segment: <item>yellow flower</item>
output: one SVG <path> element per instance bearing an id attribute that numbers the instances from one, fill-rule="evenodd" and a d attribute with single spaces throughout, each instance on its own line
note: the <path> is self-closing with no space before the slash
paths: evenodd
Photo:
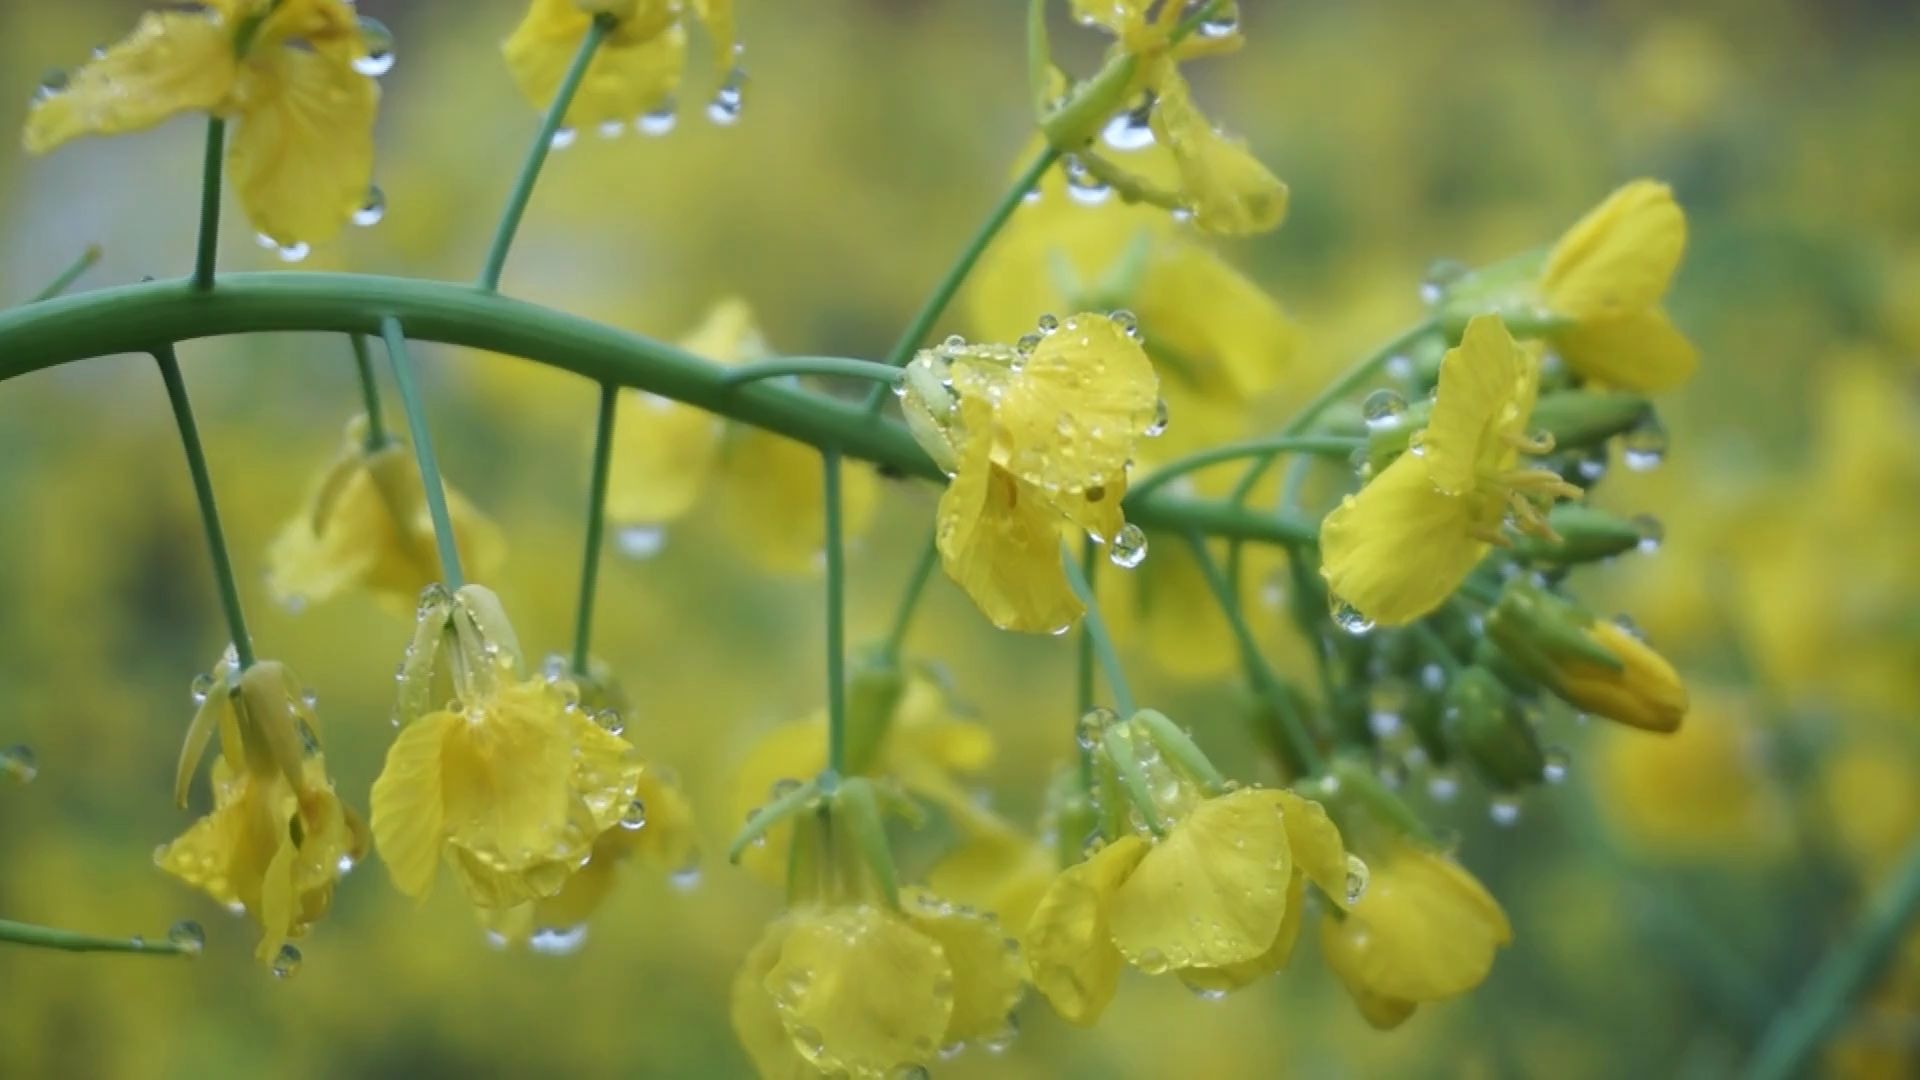
<path id="1" fill-rule="evenodd" d="M 904 410 L 917 441 L 954 477 L 939 504 L 936 539 L 946 571 L 996 626 L 1009 630 L 1060 632 L 1082 612 L 1060 564 L 1061 528 L 1068 523 L 1105 543 L 1118 539 L 1126 527 L 1120 506 L 1135 445 L 1157 425 L 1158 381 L 1131 328 L 1106 316 L 1082 314 L 1050 327 L 1018 347 L 947 345 L 923 352 L 908 366 Z"/>
<path id="2" fill-rule="evenodd" d="M 1549 471 L 1516 468 L 1520 451 L 1542 452 L 1551 446 L 1530 441 L 1524 432 L 1538 383 L 1538 361 L 1514 341 L 1497 316 L 1481 315 L 1470 321 L 1460 344 L 1445 354 L 1429 425 L 1412 446 L 1355 495 L 1348 496 L 1321 526 L 1322 571 L 1334 597 L 1374 624 L 1401 625 L 1425 615 L 1446 600 L 1493 545 L 1507 543 L 1500 529 L 1510 513 L 1521 531 L 1551 536 L 1539 503 L 1580 492 Z"/>
<path id="3" fill-rule="evenodd" d="M 29 153 L 43 153 L 81 135 L 126 133 L 146 129 L 182 112 L 201 111 L 237 122 L 228 146 L 227 165 L 237 196 L 256 230 L 288 251 L 331 239 L 369 199 L 373 154 L 372 130 L 380 91 L 372 78 L 360 72 L 368 53 L 351 4 L 341 0 L 215 0 L 194 11 L 145 14 L 132 35 L 74 73 L 64 89 L 41 98 L 28 116 L 23 142 Z"/>
<path id="4" fill-rule="evenodd" d="M 791 574 L 813 574 L 820 568 L 824 542 L 823 479 L 818 451 L 802 443 L 746 425 L 730 426 L 703 409 L 643 392 L 623 392 L 618 407 L 608 499 L 608 518 L 636 542 L 655 546 L 664 539 L 663 530 L 691 513 L 705 492 L 716 491 L 729 535 L 740 542 L 751 557 L 770 570 Z M 725 366 L 766 357 L 770 353 L 745 302 L 731 298 L 717 302 L 700 325 L 679 343 L 689 351 Z M 871 470 L 858 468 L 843 472 L 843 519 L 848 535 L 858 537 L 871 524 L 878 488 Z"/>
<path id="5" fill-rule="evenodd" d="M 551 103 L 594 17 L 605 14 L 615 22 L 594 56 L 563 120 L 566 125 L 626 123 L 658 110 L 670 109 L 684 68 L 687 37 L 685 5 L 678 0 L 534 0 L 524 18 L 503 46 L 504 57 L 522 94 L 534 107 L 545 110 Z M 731 63 L 734 48 L 732 0 L 694 0 L 692 11 L 707 25 L 721 69 Z"/>
<path id="6" fill-rule="evenodd" d="M 1023 936 L 1031 981 L 1063 1017 L 1076 1024 L 1092 1025 L 1114 995 L 1123 962 L 1152 974 L 1174 972 L 1197 989 L 1216 993 L 1245 985 L 1284 966 L 1298 931 L 1306 881 L 1311 881 L 1338 904 L 1345 904 L 1349 865 L 1339 833 L 1318 804 L 1283 790 L 1244 789 L 1190 803 L 1160 838 L 1123 835 L 1057 876 L 1037 904 Z"/>
<path id="7" fill-rule="evenodd" d="M 405 444 L 393 439 L 376 448 L 367 445 L 367 420 L 361 415 L 348 423 L 339 457 L 315 480 L 301 513 L 285 525 L 269 550 L 269 586 L 278 599 L 291 607 L 325 600 L 350 587 L 364 588 L 392 606 L 410 610 L 422 589 L 440 577 L 433 528 L 421 477 Z M 495 577 L 504 559 L 505 543 L 498 527 L 451 487 L 446 495 L 463 564 L 477 578 Z"/>
<path id="8" fill-rule="evenodd" d="M 1368 1023 L 1385 1030 L 1401 1024 L 1419 1005 L 1459 996 L 1479 985 L 1490 972 L 1496 949 L 1511 942 L 1511 926 L 1499 904 L 1472 875 L 1448 857 L 1396 840 L 1384 856 L 1373 863 L 1367 890 L 1342 917 L 1337 915 L 1321 920 L 1321 944 L 1326 963 L 1344 983 Z"/>
<path id="9" fill-rule="evenodd" d="M 1612 830 L 1638 848 L 1676 857 L 1750 859 L 1782 855 L 1791 837 L 1791 819 L 1766 760 L 1765 732 L 1754 723 L 1754 711 L 1734 698 L 1707 694 L 1693 711 L 1688 723 L 1670 738 L 1651 741 L 1632 732 L 1608 732 L 1598 746 L 1594 775 L 1600 794 L 1596 801 Z"/>
<path id="10" fill-rule="evenodd" d="M 452 864 L 477 907 L 501 910 L 555 896 L 591 858 L 597 840 L 614 827 L 643 825 L 646 806 L 635 799 L 645 767 L 626 740 L 602 727 L 578 702 L 578 690 L 569 680 L 522 676 L 518 647 L 496 597 L 482 587 L 468 585 L 449 598 L 428 594 L 421 607 L 421 623 L 402 671 L 401 727 L 372 790 L 372 831 L 397 889 L 408 896 L 423 898 L 430 889 L 442 854 Z M 418 715 L 418 702 L 429 699 L 441 641 L 452 636 L 453 699 L 448 707 Z"/>
<path id="11" fill-rule="evenodd" d="M 1620 188 L 1561 237 L 1548 256 L 1539 283 L 1540 299 L 1548 314 L 1569 324 L 1548 334 L 1549 341 L 1575 372 L 1588 378 L 1634 391 L 1651 392 L 1674 388 L 1689 378 L 1697 365 L 1697 353 L 1658 306 L 1682 257 L 1686 238 L 1686 221 L 1667 184 L 1639 179 Z"/>
<path id="12" fill-rule="evenodd" d="M 1529 675 L 1578 708 L 1646 731 L 1669 733 L 1678 729 L 1688 709 L 1688 693 L 1677 672 L 1662 656 L 1616 622 L 1598 619 L 1578 605 L 1517 579 L 1508 584 L 1486 623 L 1489 636 Z"/>
<path id="13" fill-rule="evenodd" d="M 769 926 L 734 980 L 731 1009 L 734 1027 L 762 1076 L 774 1078 L 838 1074 L 869 1080 L 884 1080 L 931 1062 L 942 1052 L 973 1041 L 995 1042 L 1011 1036 L 1009 1016 L 1022 995 L 1022 964 L 992 916 L 952 905 L 923 889 L 902 892 L 900 911 L 875 903 L 810 905 L 791 911 Z"/>
<path id="14" fill-rule="evenodd" d="M 261 661 L 240 672 L 230 652 L 201 692 L 205 695 L 189 730 L 176 773 L 175 800 L 184 808 L 190 779 L 216 730 L 221 752 L 211 771 L 214 809 L 154 856 L 160 868 L 237 910 L 244 909 L 263 930 L 256 954 L 263 961 L 275 960 L 290 938 L 298 938 L 328 911 L 336 881 L 367 849 L 366 826 L 338 797 L 328 777 L 315 726 L 318 721 L 293 675 L 277 661 Z"/>

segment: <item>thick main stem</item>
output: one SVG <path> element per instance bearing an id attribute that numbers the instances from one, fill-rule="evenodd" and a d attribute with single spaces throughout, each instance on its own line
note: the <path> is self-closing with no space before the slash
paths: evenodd
<path id="1" fill-rule="evenodd" d="M 408 423 L 434 532 L 444 585 L 451 589 L 458 590 L 464 583 L 457 543 L 446 500 L 444 483 L 428 428 L 423 401 L 416 384 L 403 328 L 397 318 L 382 319 L 381 332 Z"/>
<path id="2" fill-rule="evenodd" d="M 0 942 L 73 952 L 103 952 L 144 953 L 156 955 L 193 955 L 200 951 L 197 947 L 178 943 L 167 938 L 149 940 L 142 937 L 119 938 L 89 934 L 0 919 Z"/>
<path id="3" fill-rule="evenodd" d="M 193 283 L 196 290 L 205 291 L 213 288 L 217 251 L 222 191 L 222 162 L 224 145 L 225 121 L 218 117 L 210 117 L 208 123 L 204 149 L 201 209 Z"/>
<path id="4" fill-rule="evenodd" d="M 368 341 L 364 334 L 351 334 L 350 337 L 367 425 L 365 440 L 366 449 L 370 452 L 379 450 L 387 444 L 389 437 L 385 427 L 377 378 L 373 369 Z"/>
<path id="5" fill-rule="evenodd" d="M 1092 651 L 1104 673 L 1118 713 L 1127 718 L 1138 710 L 1128 683 L 1117 650 L 1102 616 L 1091 583 L 1091 575 L 1072 551 L 1063 546 L 1062 560 L 1071 588 L 1084 607 L 1083 628 Z"/>
<path id="6" fill-rule="evenodd" d="M 895 368 L 908 363 L 994 238 L 1045 173 L 1060 158 L 1060 151 L 1049 145 L 1041 151 L 1009 189 L 978 229 L 916 314 L 884 361 Z M 878 413 L 886 392 L 885 387 L 876 387 L 867 398 L 866 407 L 869 414 Z"/>
<path id="7" fill-rule="evenodd" d="M 846 772 L 846 711 L 844 603 L 845 575 L 842 522 L 841 459 L 838 451 L 829 449 L 822 452 L 826 603 L 826 674 L 828 686 L 828 769 L 838 776 Z"/>
<path id="8" fill-rule="evenodd" d="M 254 662 L 253 646 L 240 601 L 237 583 L 220 519 L 204 451 L 173 345 L 166 345 L 153 350 L 176 422 L 195 491 L 216 585 L 239 667 L 244 670 Z"/>
<path id="9" fill-rule="evenodd" d="M 605 509 L 610 473 L 618 389 L 613 383 L 602 383 L 597 420 L 584 545 L 572 657 L 572 671 L 581 677 L 588 673 L 590 641 L 601 553 L 606 528 Z"/>
<path id="10" fill-rule="evenodd" d="M 591 62 L 612 24 L 609 16 L 601 15 L 592 22 L 560 84 L 525 159 L 498 224 L 478 283 L 481 289 L 491 292 L 497 289 L 507 256 L 555 137 Z"/>

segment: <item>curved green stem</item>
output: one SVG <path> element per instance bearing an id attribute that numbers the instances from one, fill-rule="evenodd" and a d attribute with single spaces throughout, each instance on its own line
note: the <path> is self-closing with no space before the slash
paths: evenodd
<path id="1" fill-rule="evenodd" d="M 153 940 L 138 936 L 128 938 L 101 936 L 0 919 L 0 942 L 73 952 L 104 952 L 143 953 L 157 955 L 197 955 L 199 947 L 177 943 L 165 937 Z"/>
<path id="2" fill-rule="evenodd" d="M 602 383 L 598 410 L 581 574 L 572 657 L 572 671 L 582 677 L 589 672 L 590 641 L 602 546 L 606 529 L 605 510 L 610 473 L 618 389 L 613 383 Z"/>
<path id="3" fill-rule="evenodd" d="M 508 253 L 554 139 L 591 62 L 612 24 L 608 17 L 600 16 L 593 21 L 565 73 L 525 159 L 497 226 L 478 284 L 481 289 L 492 292 L 497 289 Z"/>
<path id="4" fill-rule="evenodd" d="M 196 495 L 218 592 L 239 667 L 244 670 L 254 663 L 253 646 L 240 601 L 238 588 L 220 519 L 204 451 L 173 345 L 166 345 L 153 350 L 177 425 Z"/>
<path id="5" fill-rule="evenodd" d="M 1746 1073 L 1755 1080 L 1784 1080 L 1801 1072 L 1849 1007 L 1894 954 L 1904 933 L 1920 913 L 1920 837 L 1914 839 L 1885 888 L 1877 895 L 1855 930 L 1823 959 L 1790 1004 L 1770 1023 Z"/>
<path id="6" fill-rule="evenodd" d="M 1365 440 L 1338 436 L 1312 436 L 1284 435 L 1279 437 L 1229 444 L 1204 450 L 1176 460 L 1154 471 L 1131 489 L 1135 493 L 1150 493 L 1181 477 L 1217 464 L 1252 457 L 1270 461 L 1280 454 L 1291 452 L 1322 455 L 1345 456 L 1365 445 Z"/>
<path id="7" fill-rule="evenodd" d="M 1062 559 L 1071 588 L 1085 609 L 1082 625 L 1091 649 L 1104 673 L 1118 713 L 1127 718 L 1138 710 L 1130 689 L 1116 648 L 1103 619 L 1091 585 L 1091 575 L 1071 551 L 1063 546 Z"/>
<path id="8" fill-rule="evenodd" d="M 367 418 L 365 446 L 369 452 L 377 451 L 388 443 L 390 437 L 385 427 L 379 388 L 372 364 L 368 342 L 365 335 L 356 333 L 349 336 L 355 358 L 357 374 L 362 396 L 364 413 Z"/>
<path id="9" fill-rule="evenodd" d="M 882 655 L 889 660 L 897 660 L 900 656 L 911 621 L 934 569 L 939 561 L 939 552 L 934 540 L 930 538 L 924 546 L 898 606 L 887 637 L 882 645 Z"/>
<path id="10" fill-rule="evenodd" d="M 222 163 L 224 144 L 225 120 L 210 116 L 206 133 L 203 167 L 201 209 L 193 283 L 196 290 L 207 291 L 213 287 L 217 252 L 222 190 Z"/>
<path id="11" fill-rule="evenodd" d="M 88 270 L 100 260 L 104 250 L 97 244 L 89 244 L 80 256 L 45 287 L 27 302 L 36 303 L 54 298 L 63 294 Z"/>
<path id="12" fill-rule="evenodd" d="M 444 584 L 453 591 L 463 586 L 464 580 L 457 544 L 446 500 L 444 484 L 425 416 L 424 403 L 416 385 L 404 331 L 398 319 L 388 317 L 381 321 L 381 331 L 410 430 L 433 528 Z"/>
<path id="13" fill-rule="evenodd" d="M 903 376 L 901 369 L 890 365 L 857 359 L 830 357 L 780 357 L 727 368 L 722 380 L 726 386 L 737 386 L 772 378 L 794 375 L 822 375 L 862 379 L 889 385 L 899 384 Z"/>
<path id="14" fill-rule="evenodd" d="M 822 450 L 823 476 L 823 505 L 825 525 L 826 617 L 826 668 L 828 688 L 828 769 L 836 775 L 846 775 L 846 702 L 844 630 L 844 609 L 845 575 L 842 521 L 841 460 L 838 450 Z"/>
<path id="15" fill-rule="evenodd" d="M 1238 601 L 1221 569 L 1207 550 L 1203 538 L 1191 533 L 1186 536 L 1194 557 L 1234 635 L 1249 677 L 1259 692 L 1276 696 L 1283 693 L 1280 679 L 1262 655 Z M 1296 776 L 1324 772 L 1325 763 L 1311 735 L 1291 711 L 1282 710 L 1278 713 L 1282 747 L 1288 766 Z"/>
<path id="16" fill-rule="evenodd" d="M 1059 159 L 1060 151 L 1049 146 L 1042 150 L 1009 189 L 983 222 L 895 344 L 885 361 L 889 366 L 902 367 L 907 364 L 993 239 L 1045 173 Z M 866 400 L 868 414 L 878 413 L 884 399 L 885 387 L 876 387 Z"/>

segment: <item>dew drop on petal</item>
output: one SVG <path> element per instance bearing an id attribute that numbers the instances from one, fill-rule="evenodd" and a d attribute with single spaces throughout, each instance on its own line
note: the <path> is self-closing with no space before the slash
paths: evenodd
<path id="1" fill-rule="evenodd" d="M 298 973 L 303 962 L 303 956 L 299 949 L 291 944 L 283 944 L 275 955 L 271 964 L 272 975 L 280 979 L 289 979 Z"/>
<path id="2" fill-rule="evenodd" d="M 620 817 L 619 824 L 621 828 L 631 831 L 642 829 L 647 823 L 646 807 L 641 799 L 634 799 L 629 804 Z"/>
<path id="3" fill-rule="evenodd" d="M 1331 617 L 1336 626 L 1346 632 L 1357 636 L 1369 633 L 1374 627 L 1374 621 L 1363 614 L 1360 610 L 1339 597 L 1330 595 L 1329 600 Z"/>
<path id="4" fill-rule="evenodd" d="M 1382 388 L 1374 391 L 1365 398 L 1362 405 L 1363 418 L 1370 431 L 1389 430 L 1399 426 L 1409 408 L 1406 399 L 1397 390 Z"/>
<path id="5" fill-rule="evenodd" d="M 309 256 L 311 249 L 308 243 L 299 241 L 288 244 L 277 246 L 277 255 L 282 262 L 292 264 L 302 262 Z"/>
<path id="6" fill-rule="evenodd" d="M 1138 567 L 1146 558 L 1148 546 L 1147 538 L 1143 530 L 1135 524 L 1128 523 L 1123 525 L 1113 538 L 1110 545 L 1109 558 L 1113 564 L 1124 569 L 1132 569 Z"/>
<path id="7" fill-rule="evenodd" d="M 1348 853 L 1347 860 L 1345 887 L 1345 900 L 1349 906 L 1359 903 L 1363 897 L 1370 881 L 1370 871 L 1366 863 L 1357 856 Z"/>
<path id="8" fill-rule="evenodd" d="M 395 63 L 394 37 L 390 30 L 377 19 L 363 16 L 358 19 L 364 54 L 355 57 L 352 63 L 353 69 L 360 74 L 370 77 L 380 77 L 391 71 Z"/>

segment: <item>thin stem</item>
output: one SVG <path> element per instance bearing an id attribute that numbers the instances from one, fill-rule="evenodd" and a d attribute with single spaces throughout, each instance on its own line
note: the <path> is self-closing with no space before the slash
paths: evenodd
<path id="1" fill-rule="evenodd" d="M 507 256 L 555 137 L 595 54 L 613 24 L 610 17 L 601 15 L 592 22 L 565 74 L 528 152 L 497 226 L 478 284 L 481 289 L 490 292 L 497 290 Z"/>
<path id="2" fill-rule="evenodd" d="M 389 443 L 390 437 L 385 427 L 379 388 L 372 364 L 368 342 L 365 334 L 350 335 L 363 402 L 363 411 L 367 418 L 365 445 L 369 452 L 376 451 Z"/>
<path id="3" fill-rule="evenodd" d="M 1225 576 L 1206 548 L 1203 537 L 1189 533 L 1187 538 L 1191 551 L 1234 635 L 1251 681 L 1260 692 L 1277 697 L 1282 691 L 1280 680 L 1263 655 Z M 1324 771 L 1325 764 L 1311 736 L 1290 710 L 1277 710 L 1284 751 L 1289 768 L 1298 776 Z"/>
<path id="4" fill-rule="evenodd" d="M 572 671 L 581 677 L 588 673 L 590 641 L 601 551 L 606 530 L 605 509 L 610 472 L 618 390 L 614 383 L 602 383 L 597 421 L 584 546 L 572 658 Z"/>
<path id="5" fill-rule="evenodd" d="M 79 257 L 28 302 L 36 303 L 54 298 L 63 294 L 88 270 L 100 260 L 104 250 L 97 244 L 89 244 Z"/>
<path id="6" fill-rule="evenodd" d="M 201 950 L 196 945 L 178 943 L 164 937 L 153 941 L 139 936 L 127 938 L 101 936 L 0 919 L 0 942 L 73 952 L 103 952 L 144 953 L 156 955 L 196 955 Z"/>
<path id="7" fill-rule="evenodd" d="M 381 320 L 381 332 L 411 434 L 434 532 L 444 584 L 450 589 L 458 589 L 465 583 L 441 473 L 428 428 L 423 401 L 416 385 L 403 327 L 397 319 L 389 317 Z"/>
<path id="8" fill-rule="evenodd" d="M 204 451 L 173 345 L 153 349 L 153 355 L 161 372 L 195 490 L 216 584 L 239 667 L 244 670 L 252 665 L 255 659 L 250 635 L 241 605 L 237 583 L 221 523 Z"/>
<path id="9" fill-rule="evenodd" d="M 1076 725 L 1093 709 L 1095 688 L 1095 648 L 1090 623 L 1084 619 L 1077 640 L 1076 677 Z M 1094 789 L 1094 767 L 1092 747 L 1078 738 L 1078 730 L 1076 726 L 1077 763 L 1081 790 L 1090 794 Z M 1090 536 L 1082 540 L 1081 561 L 1081 573 L 1090 581 L 1097 568 L 1098 547 Z"/>
<path id="10" fill-rule="evenodd" d="M 841 458 L 837 450 L 829 449 L 822 452 L 826 571 L 826 667 L 828 687 L 828 768 L 838 776 L 846 772 L 846 704 L 844 630 L 844 595 L 845 575 L 842 527 Z"/>
<path id="11" fill-rule="evenodd" d="M 832 357 L 781 357 L 741 365 L 727 369 L 721 380 L 725 386 L 737 386 L 766 379 L 794 375 L 823 375 L 862 379 L 889 385 L 898 384 L 904 375 L 900 368 L 871 361 Z"/>
<path id="12" fill-rule="evenodd" d="M 1422 337 L 1436 330 L 1438 325 L 1434 319 L 1428 318 L 1406 329 L 1343 373 L 1312 399 L 1279 432 L 1280 437 L 1298 435 L 1308 430 L 1327 408 L 1346 397 L 1368 380 L 1394 356 L 1402 353 Z M 1244 500 L 1275 459 L 1276 454 L 1269 454 L 1255 461 L 1247 470 L 1229 496 L 1229 501 L 1237 505 Z"/>
<path id="13" fill-rule="evenodd" d="M 886 363 L 895 367 L 905 366 L 959 289 L 983 253 L 1016 209 L 1060 156 L 1060 151 L 1050 145 L 1042 150 L 996 205 L 916 314 L 887 357 Z M 884 399 L 885 387 L 876 387 L 867 398 L 866 409 L 870 415 L 878 412 Z"/>
<path id="14" fill-rule="evenodd" d="M 887 637 L 882 646 L 883 655 L 889 660 L 897 660 L 901 653 L 908 630 L 925 588 L 939 559 L 939 552 L 934 539 L 930 537 L 924 546 L 898 606 Z"/>
<path id="15" fill-rule="evenodd" d="M 1071 588 L 1084 607 L 1083 630 L 1091 644 L 1091 648 L 1104 673 L 1118 713 L 1124 717 L 1129 717 L 1138 710 L 1124 673 L 1116 648 L 1103 619 L 1091 585 L 1090 574 L 1070 550 L 1063 547 L 1062 560 Z"/>
<path id="16" fill-rule="evenodd" d="M 1823 959 L 1788 1006 L 1776 1016 L 1765 1033 L 1746 1074 L 1755 1080 L 1778 1080 L 1799 1074 L 1833 1028 L 1843 1019 L 1846 1009 L 1892 958 L 1904 933 L 1920 911 L 1920 837 L 1915 837 L 1887 886 L 1878 894 L 1854 931 Z"/>
<path id="17" fill-rule="evenodd" d="M 1131 489 L 1135 494 L 1149 493 L 1181 477 L 1217 464 L 1256 456 L 1268 462 L 1280 454 L 1292 452 L 1312 454 L 1345 456 L 1364 445 L 1364 440 L 1350 437 L 1284 435 L 1277 437 L 1218 446 L 1183 457 L 1155 470 Z"/>
<path id="18" fill-rule="evenodd" d="M 201 211 L 193 282 L 195 289 L 203 292 L 213 288 L 218 241 L 222 188 L 222 163 L 226 122 L 221 117 L 209 117 L 203 162 Z"/>

